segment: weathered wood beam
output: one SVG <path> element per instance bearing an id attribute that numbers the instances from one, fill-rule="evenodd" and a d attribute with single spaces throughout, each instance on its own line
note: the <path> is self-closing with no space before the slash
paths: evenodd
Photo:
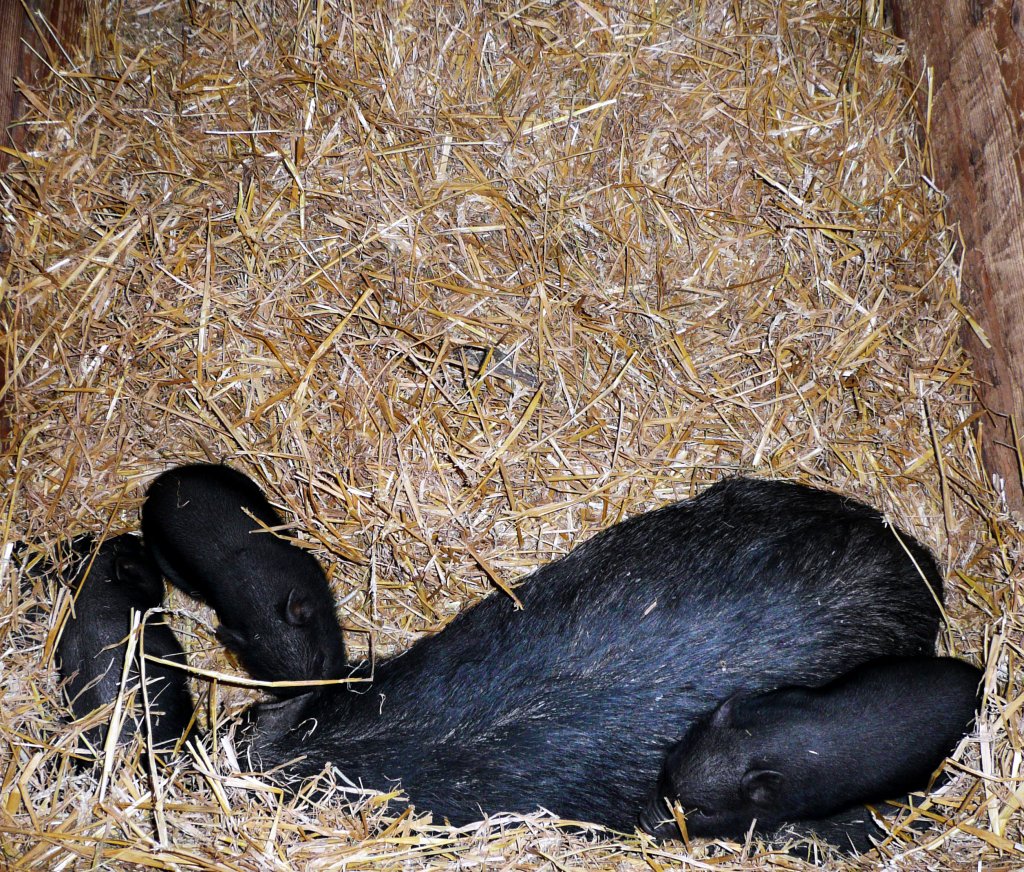
<path id="1" fill-rule="evenodd" d="M 0 0 L 0 146 L 18 151 L 24 147 L 24 129 L 16 123 L 22 113 L 21 95 L 17 84 L 19 80 L 31 84 L 39 82 L 47 71 L 47 64 L 62 63 L 63 51 L 71 52 L 81 36 L 86 0 Z M 7 450 L 13 424 L 9 416 L 9 394 L 4 390 L 8 362 L 0 348 L 0 454 Z M 10 240 L 9 235 L 0 233 L 0 274 L 6 272 Z M 5 172 L 13 159 L 7 152 L 0 151 L 0 173 Z"/>
<path id="2" fill-rule="evenodd" d="M 71 55 L 80 40 L 85 12 L 85 0 L 0 0 L 0 146 L 20 146 L 23 141 L 22 128 L 14 124 L 22 113 L 21 95 L 16 84 L 19 79 L 34 86 L 46 74 L 48 65 L 66 65 L 65 54 Z M 7 167 L 11 156 L 0 152 L 0 172 Z"/>
<path id="3" fill-rule="evenodd" d="M 922 119 L 926 117 L 935 183 L 948 194 L 951 217 L 959 222 L 964 243 L 964 303 L 981 330 L 966 325 L 961 341 L 974 359 L 978 401 L 989 413 L 983 420 L 982 452 L 988 471 L 1003 477 L 1011 509 L 1024 510 L 1020 444 L 1024 434 L 1024 98 L 1024 0 L 891 0 L 896 33 L 907 41 L 913 76 L 925 79 L 919 97 Z"/>

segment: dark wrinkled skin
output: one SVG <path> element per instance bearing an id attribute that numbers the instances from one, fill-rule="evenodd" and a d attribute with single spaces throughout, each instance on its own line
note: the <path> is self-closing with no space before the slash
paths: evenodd
<path id="1" fill-rule="evenodd" d="M 143 613 L 162 604 L 164 589 L 160 574 L 135 536 L 122 535 L 104 541 L 97 551 L 92 537 L 81 537 L 73 543 L 74 559 L 66 582 L 77 592 L 73 614 L 69 615 L 56 649 L 56 660 L 74 716 L 79 719 L 114 700 L 119 693 L 132 609 Z M 145 668 L 154 749 L 166 749 L 183 736 L 194 711 L 185 672 L 147 661 Z M 184 652 L 173 633 L 160 615 L 149 616 L 143 633 L 144 653 L 185 664 Z M 102 750 L 107 730 L 105 723 L 83 733 L 94 750 Z M 123 744 L 140 725 L 141 705 L 137 704 L 139 716 L 126 718 L 118 741 Z M 137 655 L 129 674 L 129 687 L 139 682 Z"/>
<path id="2" fill-rule="evenodd" d="M 261 528 L 281 526 L 283 522 L 253 480 L 227 466 L 200 464 L 177 467 L 162 474 L 150 486 L 142 510 L 143 539 L 165 577 L 184 592 L 210 604 L 221 621 L 217 635 L 255 678 L 267 681 L 323 680 L 341 677 L 345 670 L 345 649 L 332 594 L 322 568 L 311 554 Z M 272 689 L 283 697 L 300 691 L 288 688 Z"/>
<path id="3" fill-rule="evenodd" d="M 818 688 L 790 687 L 752 696 L 733 696 L 700 722 L 668 753 L 657 788 L 640 816 L 640 828 L 661 838 L 679 835 L 676 823 L 661 823 L 668 815 L 665 799 L 679 803 L 684 812 L 688 836 L 743 838 L 755 822 L 758 832 L 771 832 L 784 823 L 829 818 L 863 803 L 881 802 L 926 787 L 933 772 L 971 727 L 979 701 L 980 669 L 953 658 L 882 658 L 863 665 Z"/>
<path id="4" fill-rule="evenodd" d="M 719 483 L 696 498 L 618 524 L 526 579 L 516 590 L 522 611 L 504 594 L 494 594 L 455 618 L 441 633 L 420 640 L 409 651 L 377 666 L 372 684 L 329 688 L 249 712 L 250 753 L 255 766 L 270 767 L 304 756 L 285 770 L 296 780 L 332 764 L 354 782 L 384 791 L 400 785 L 416 806 L 460 826 L 491 812 L 549 810 L 562 817 L 631 830 L 669 750 L 695 721 L 730 696 L 795 684 L 819 684 L 877 656 L 932 654 L 938 625 L 941 578 L 932 556 L 907 534 L 899 534 L 928 580 L 927 585 L 893 532 L 873 509 L 840 496 L 791 484 L 736 478 Z"/>

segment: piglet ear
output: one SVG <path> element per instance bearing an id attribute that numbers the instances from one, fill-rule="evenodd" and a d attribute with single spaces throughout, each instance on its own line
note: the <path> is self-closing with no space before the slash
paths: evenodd
<path id="1" fill-rule="evenodd" d="M 155 606 L 160 604 L 164 594 L 163 581 L 157 572 L 145 561 L 137 557 L 121 555 L 115 559 L 113 573 L 117 582 L 124 586 L 136 589 L 140 595 Z"/>
<path id="2" fill-rule="evenodd" d="M 284 615 L 287 622 L 294 626 L 304 626 L 312 620 L 314 611 L 312 603 L 294 588 L 290 592 L 285 606 Z"/>
<path id="3" fill-rule="evenodd" d="M 743 795 L 753 804 L 762 808 L 771 808 L 778 805 L 784 785 L 784 776 L 778 771 L 766 769 L 749 769 L 742 778 L 741 787 Z"/>
<path id="4" fill-rule="evenodd" d="M 246 646 L 246 641 L 244 636 L 238 631 L 228 627 L 221 623 L 216 629 L 216 635 L 219 641 L 228 649 L 237 654 L 244 650 Z"/>

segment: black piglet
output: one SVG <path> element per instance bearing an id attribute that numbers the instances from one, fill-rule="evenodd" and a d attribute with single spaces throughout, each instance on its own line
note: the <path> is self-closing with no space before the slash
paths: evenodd
<path id="1" fill-rule="evenodd" d="M 665 798 L 678 802 L 684 810 L 689 836 L 742 838 L 756 820 L 757 830 L 768 833 L 783 823 L 828 818 L 860 804 L 890 799 L 927 786 L 930 776 L 971 725 L 979 700 L 980 669 L 952 658 L 901 657 L 881 659 L 865 664 L 821 687 L 789 687 L 761 694 L 731 697 L 689 731 L 668 754 L 657 789 L 640 815 L 641 828 L 661 838 L 677 833 L 675 822 L 667 818 Z"/>
<path id="2" fill-rule="evenodd" d="M 73 543 L 73 562 L 67 580 L 76 593 L 73 610 L 64 626 L 55 653 L 74 716 L 78 719 L 115 700 L 119 692 L 132 610 L 143 612 L 162 604 L 164 589 L 159 573 L 135 536 L 122 535 L 104 541 L 97 550 L 92 537 L 81 537 Z M 157 750 L 181 739 L 192 718 L 193 709 L 185 672 L 147 660 L 145 670 L 153 743 Z M 143 635 L 145 653 L 185 664 L 184 651 L 160 614 L 148 618 Z M 102 748 L 107 730 L 106 724 L 85 730 L 85 737 L 95 750 Z M 140 725 L 142 708 L 136 704 L 136 715 L 125 718 L 120 737 L 121 744 Z M 139 681 L 138 659 L 131 665 L 129 684 Z"/>
<path id="3" fill-rule="evenodd" d="M 256 483 L 238 471 L 222 465 L 200 464 L 177 467 L 160 475 L 150 487 L 142 509 L 143 539 L 166 578 L 185 592 L 208 603 L 219 617 L 218 639 L 236 654 L 252 676 L 265 681 L 321 680 L 342 677 L 345 665 L 344 644 L 330 589 L 322 568 L 312 555 L 267 530 L 283 523 Z M 279 695 L 289 695 L 294 689 L 278 688 Z"/>

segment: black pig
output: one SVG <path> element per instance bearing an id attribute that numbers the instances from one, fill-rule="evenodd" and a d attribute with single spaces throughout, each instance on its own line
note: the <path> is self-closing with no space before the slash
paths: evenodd
<path id="1" fill-rule="evenodd" d="M 522 611 L 505 594 L 495 594 L 457 616 L 441 633 L 422 639 L 406 652 L 377 666 L 370 686 L 333 687 L 250 712 L 252 762 L 268 768 L 302 757 L 285 770 L 296 780 L 332 764 L 354 782 L 387 791 L 400 784 L 413 803 L 461 826 L 489 812 L 549 810 L 563 817 L 631 830 L 669 749 L 692 723 L 733 694 L 828 680 L 863 662 L 883 655 L 931 654 L 940 617 L 941 578 L 931 554 L 908 535 L 891 529 L 874 509 L 842 496 L 788 483 L 735 478 L 715 485 L 696 498 L 627 520 L 601 533 L 565 557 L 536 571 L 516 589 Z"/>
<path id="2" fill-rule="evenodd" d="M 104 541 L 97 550 L 92 537 L 79 537 L 73 544 L 73 564 L 67 580 L 77 593 L 73 614 L 69 615 L 56 650 L 56 659 L 75 718 L 80 718 L 113 701 L 119 693 L 132 608 L 142 613 L 161 604 L 164 593 L 163 580 L 136 537 L 124 534 Z M 155 749 L 177 741 L 185 732 L 194 712 L 185 672 L 148 661 L 144 666 L 147 679 L 146 693 L 150 705 L 152 737 Z M 161 615 L 148 618 L 143 636 L 145 653 L 185 664 L 184 651 Z M 99 725 L 84 732 L 89 743 L 96 751 L 103 747 L 107 726 Z M 119 739 L 124 742 L 139 725 L 137 718 L 127 717 Z M 137 663 L 131 666 L 130 681 L 138 681 Z"/>
<path id="3" fill-rule="evenodd" d="M 749 696 L 733 696 L 695 726 L 668 754 L 657 789 L 639 818 L 642 829 L 661 837 L 675 834 L 677 825 L 666 822 L 665 798 L 678 802 L 685 812 L 688 836 L 742 838 L 755 822 L 759 831 L 770 832 L 786 822 L 824 819 L 860 804 L 890 799 L 927 786 L 930 776 L 958 741 L 969 731 L 979 700 L 980 669 L 952 658 L 884 658 L 862 665 L 821 687 L 790 687 Z"/>
<path id="4" fill-rule="evenodd" d="M 255 678 L 268 681 L 322 680 L 341 677 L 345 664 L 344 642 L 330 589 L 322 568 L 311 554 L 260 527 L 280 527 L 283 522 L 254 481 L 238 471 L 220 465 L 200 464 L 177 467 L 162 474 L 150 485 L 142 510 L 143 539 L 166 578 L 185 592 L 212 605 L 221 623 L 216 634 Z M 295 689 L 275 688 L 279 695 L 293 694 Z"/>

